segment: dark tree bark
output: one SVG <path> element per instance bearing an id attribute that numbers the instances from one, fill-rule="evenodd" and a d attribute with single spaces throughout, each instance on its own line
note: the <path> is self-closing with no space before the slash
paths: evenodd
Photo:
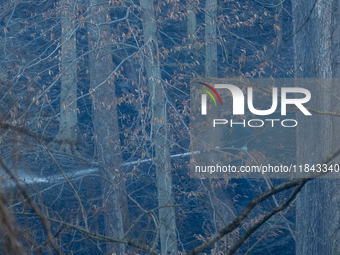
<path id="1" fill-rule="evenodd" d="M 339 48 L 339 20 L 338 1 L 329 1 L 325 0 L 315 1 L 292 1 L 294 24 L 294 31 L 298 31 L 293 37 L 295 49 L 295 78 L 326 78 L 339 77 L 339 67 L 337 63 Z M 303 188 L 298 200 L 296 210 L 296 254 L 307 255 L 317 255 L 321 254 L 328 255 L 338 254 L 339 250 L 338 244 L 339 240 L 338 228 L 339 216 L 339 191 L 338 187 L 340 183 L 338 179 L 317 179 L 310 182 Z M 297 158 L 298 164 L 309 164 L 318 163 L 338 147 L 340 141 L 338 133 L 339 125 L 339 119 L 325 115 L 314 115 L 309 118 L 297 112 L 298 127 L 297 132 Z M 323 79 L 321 87 L 319 81 L 307 87 L 313 95 L 309 106 L 318 110 L 340 112 L 339 99 L 339 84 L 329 79 Z"/>

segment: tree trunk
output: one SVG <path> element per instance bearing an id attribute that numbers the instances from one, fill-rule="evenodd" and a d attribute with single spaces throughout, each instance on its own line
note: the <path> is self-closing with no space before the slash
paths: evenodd
<path id="1" fill-rule="evenodd" d="M 113 68 L 113 63 L 109 39 L 111 34 L 110 26 L 105 24 L 108 13 L 108 2 L 104 1 L 91 0 L 89 1 L 92 17 L 92 23 L 87 26 L 88 31 L 89 49 L 94 50 L 90 55 L 90 82 L 91 86 L 95 91 L 93 95 L 93 122 L 95 134 L 95 155 L 100 165 L 100 172 L 104 178 L 102 186 L 103 204 L 107 212 L 104 217 L 105 221 L 105 235 L 118 238 L 122 238 L 129 225 L 129 219 L 124 172 L 121 166 L 122 162 L 122 156 L 120 146 L 120 141 L 118 121 L 114 80 L 112 76 Z M 107 244 L 107 251 L 110 255 L 114 249 L 117 254 L 124 254 L 126 250 L 125 244 Z"/>
<path id="2" fill-rule="evenodd" d="M 216 231 L 231 222 L 234 218 L 236 214 L 236 211 L 229 195 L 226 191 L 226 188 L 223 184 L 219 185 L 213 184 L 219 180 L 210 179 L 210 183 L 207 183 L 208 192 L 207 203 L 211 205 L 209 209 L 211 215 L 211 219 Z M 205 25 L 206 23 L 205 32 L 205 78 L 217 78 L 217 29 L 216 24 L 217 4 L 217 0 L 206 0 L 205 11 Z M 215 245 L 215 253 L 221 252 L 228 253 L 229 249 L 234 243 L 235 239 L 232 235 L 228 235 Z M 207 132 L 205 136 L 208 143 L 213 141 L 213 146 L 217 145 L 219 141 L 219 137 L 223 137 L 220 130 L 215 129 L 211 129 L 209 134 Z M 217 160 L 212 153 L 210 156 L 211 162 Z M 209 120 L 209 115 L 206 118 L 207 123 L 211 123 L 212 119 Z M 217 108 L 213 108 L 209 111 L 217 111 Z"/>
<path id="3" fill-rule="evenodd" d="M 217 47 L 216 24 L 216 16 L 217 4 L 217 0 L 206 0 L 205 9 L 205 25 L 206 23 L 205 32 L 205 77 L 208 78 L 217 78 Z"/>
<path id="4" fill-rule="evenodd" d="M 169 136 L 167 126 L 167 110 L 161 78 L 161 73 L 158 55 L 157 28 L 153 0 L 141 0 L 140 3 L 142 10 L 142 17 L 144 38 L 147 43 L 146 49 L 145 66 L 149 87 L 152 110 L 151 137 L 155 147 L 155 152 L 157 160 L 156 165 L 156 170 L 158 197 L 158 206 L 163 208 L 159 208 L 159 232 L 161 244 L 161 250 L 162 254 L 166 254 L 177 255 L 177 240 L 176 231 L 175 210 L 173 206 L 172 193 L 172 182 L 171 163 L 169 142 L 168 138 Z"/>
<path id="5" fill-rule="evenodd" d="M 283 12 L 283 2 L 282 0 L 278 0 L 277 7 L 277 12 L 276 17 L 277 17 L 276 21 L 277 21 L 276 27 L 277 43 L 277 50 L 278 52 L 281 48 L 283 43 Z"/>
<path id="6" fill-rule="evenodd" d="M 188 2 L 187 13 L 187 32 L 189 44 L 192 44 L 192 47 L 194 47 L 194 45 L 197 40 L 197 35 L 196 31 L 197 27 L 197 20 L 195 11 L 195 7 L 194 2 Z"/>
<path id="7" fill-rule="evenodd" d="M 62 145 L 57 147 L 62 151 L 71 154 L 72 150 L 71 149 L 77 139 L 78 130 L 77 119 L 77 80 L 76 47 L 76 17 L 74 11 L 75 5 L 72 1 L 62 0 L 61 23 L 62 29 L 61 42 L 62 46 L 61 71 L 63 73 L 61 77 L 60 110 L 60 116 L 59 131 L 57 137 L 58 140 L 63 140 Z"/>
<path id="8" fill-rule="evenodd" d="M 295 78 L 330 78 L 339 76 L 339 68 L 336 61 L 339 51 L 339 42 L 338 1 L 318 0 L 310 16 L 310 11 L 313 7 L 314 1 L 303 0 L 305 1 L 293 1 L 292 6 L 294 23 L 294 31 L 298 31 L 293 38 L 295 49 Z M 339 254 L 340 250 L 338 246 L 339 240 L 338 232 L 339 212 L 339 179 L 318 179 L 310 182 L 302 189 L 296 207 L 296 254 L 307 255 L 330 255 Z M 340 120 L 326 115 L 313 114 L 311 118 L 297 113 L 297 159 L 298 165 L 319 163 L 337 148 L 340 141 L 338 133 Z M 339 99 L 340 94 L 339 85 L 329 79 L 324 79 L 322 86 L 316 85 L 306 87 L 313 94 L 309 107 L 322 111 L 340 112 Z M 308 23 L 304 24 L 309 15 Z"/>

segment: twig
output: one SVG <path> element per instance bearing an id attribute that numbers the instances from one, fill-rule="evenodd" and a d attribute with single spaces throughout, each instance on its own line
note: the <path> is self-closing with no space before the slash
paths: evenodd
<path id="1" fill-rule="evenodd" d="M 274 187 L 271 189 L 261 194 L 249 202 L 245 209 L 241 212 L 239 216 L 234 219 L 230 224 L 218 230 L 215 234 L 198 246 L 185 255 L 197 255 L 205 250 L 217 242 L 221 239 L 226 235 L 230 233 L 240 226 L 243 222 L 250 214 L 255 207 L 260 203 L 275 194 L 281 191 L 295 187 L 296 188 L 289 198 L 293 199 L 296 194 L 300 191 L 304 184 L 311 180 L 319 177 L 324 175 L 329 172 L 312 173 L 307 175 L 306 178 L 302 178 L 291 180 Z M 329 163 L 340 154 L 340 146 L 334 153 L 324 160 L 322 164 L 327 164 Z M 291 200 L 286 200 L 287 206 Z M 278 210 L 277 207 L 272 210 Z M 266 222 L 271 216 L 265 220 Z"/>
<path id="2" fill-rule="evenodd" d="M 16 185 L 16 186 L 20 192 L 28 202 L 28 203 L 39 217 L 45 230 L 47 234 L 48 239 L 51 244 L 56 252 L 60 255 L 64 254 L 62 252 L 56 244 L 54 240 L 54 237 L 50 229 L 50 227 L 48 221 L 47 221 L 45 216 L 31 198 L 28 193 L 23 187 L 20 183 L 18 179 L 12 172 L 8 167 L 2 158 L 1 156 L 0 159 L 0 164 L 2 167 L 6 172 L 14 181 Z"/>

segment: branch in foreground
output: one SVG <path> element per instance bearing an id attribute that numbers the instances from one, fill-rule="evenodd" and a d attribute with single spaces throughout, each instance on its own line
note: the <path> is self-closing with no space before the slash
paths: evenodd
<path id="1" fill-rule="evenodd" d="M 146 251 L 153 255 L 160 255 L 156 252 L 150 250 L 152 249 L 149 246 L 135 242 L 131 240 L 125 239 L 116 239 L 92 232 L 83 228 L 83 227 L 58 220 L 51 218 L 46 218 L 50 221 L 58 223 L 64 226 L 64 227 L 76 230 L 93 239 L 96 240 L 105 242 L 122 243 L 129 245 L 138 249 Z"/>
<path id="2" fill-rule="evenodd" d="M 246 232 L 229 251 L 228 255 L 233 255 L 248 238 L 262 225 L 273 216 L 273 215 L 286 208 L 298 193 L 299 193 L 306 182 L 298 185 L 286 200 L 279 206 L 275 207 L 272 211 L 268 213 L 259 221 L 255 224 L 249 229 Z"/>
<path id="3" fill-rule="evenodd" d="M 218 232 L 216 233 L 202 244 L 186 254 L 187 255 L 196 255 L 202 252 L 217 242 L 221 239 L 226 235 L 230 233 L 240 226 L 243 222 L 250 214 L 255 207 L 260 203 L 275 194 L 279 192 L 299 185 L 306 182 L 311 179 L 297 179 L 299 180 L 294 180 L 286 182 L 271 189 L 261 194 L 248 203 L 248 204 L 238 217 L 237 217 L 228 225 L 218 230 Z"/>
<path id="4" fill-rule="evenodd" d="M 297 186 L 297 192 L 294 196 L 300 191 L 304 184 L 305 184 L 309 181 L 324 175 L 328 172 L 322 172 L 320 173 L 313 173 L 308 175 L 304 178 L 292 180 L 279 185 L 261 194 L 250 202 L 249 203 L 239 216 L 234 219 L 230 224 L 222 228 L 215 234 L 207 240 L 202 244 L 186 254 L 187 255 L 191 255 L 198 254 L 202 252 L 211 246 L 222 238 L 226 235 L 230 233 L 240 226 L 243 222 L 257 205 L 271 196 L 275 194 L 284 190 L 292 188 Z M 96 234 L 91 233 L 92 238 L 110 241 L 113 242 L 123 242 L 134 247 L 150 252 L 152 254 L 158 254 L 155 252 L 151 251 L 149 247 L 140 245 L 127 240 L 118 240 L 109 238 L 104 236 L 100 236 Z M 324 160 L 322 164 L 327 164 L 329 163 L 340 154 L 340 148 L 325 160 Z M 6 171 L 15 181 L 19 190 L 27 193 L 24 189 L 13 174 L 11 174 L 9 169 L 7 168 Z M 26 130 L 23 130 L 19 128 L 15 131 L 26 133 L 39 141 L 41 140 L 34 134 Z M 271 217 L 269 216 L 272 212 L 265 216 L 264 220 L 262 224 Z M 7 167 L 4 162 L 0 157 L 0 163 L 4 168 Z M 87 230 L 81 229 L 77 229 L 80 231 L 89 234 Z M 0 126 L 4 127 L 3 123 L 0 122 Z M 28 199 L 29 199 L 28 193 L 27 196 L 23 196 Z M 7 126 L 7 128 L 11 128 L 11 126 Z M 280 207 L 272 209 L 276 210 Z M 45 227 L 44 221 L 43 223 L 44 227 Z M 266 218 L 267 215 L 269 218 Z M 76 226 L 72 226 L 73 228 Z"/>
<path id="5" fill-rule="evenodd" d="M 196 255 L 204 251 L 224 237 L 226 235 L 230 233 L 240 226 L 243 222 L 250 214 L 255 207 L 263 201 L 275 194 L 284 190 L 292 188 L 297 186 L 296 190 L 297 192 L 296 194 L 292 193 L 295 196 L 308 181 L 312 180 L 328 173 L 329 172 L 321 172 L 319 173 L 313 173 L 306 176 L 306 178 L 301 178 L 293 180 L 288 181 L 272 188 L 272 189 L 265 192 L 261 194 L 248 203 L 248 204 L 238 217 L 237 217 L 228 225 L 220 229 L 211 237 L 205 241 L 200 245 L 189 252 L 185 255 Z M 324 160 L 322 164 L 328 164 L 340 154 L 340 146 L 333 154 Z M 271 216 L 262 223 L 262 224 L 271 217 Z"/>
<path id="6" fill-rule="evenodd" d="M 45 216 L 44 215 L 35 203 L 31 198 L 27 191 L 20 183 L 18 179 L 12 172 L 5 163 L 1 156 L 0 158 L 0 164 L 1 166 L 6 172 L 14 181 L 18 189 L 23 196 L 28 202 L 28 203 L 38 216 L 39 217 L 46 232 L 49 241 L 54 249 L 59 255 L 63 254 L 55 242 L 54 238 L 52 233 L 48 222 Z"/>

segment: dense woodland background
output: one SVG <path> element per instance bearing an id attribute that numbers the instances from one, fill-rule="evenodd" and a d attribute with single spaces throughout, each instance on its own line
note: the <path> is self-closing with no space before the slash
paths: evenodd
<path id="1" fill-rule="evenodd" d="M 251 78 L 285 78 L 339 78 L 340 8 L 337 0 L 239 0 L 177 1 L 131 0 L 37 0 L 0 1 L 0 163 L 1 167 L 0 206 L 0 254 L 221 254 L 262 254 L 333 255 L 340 254 L 339 240 L 340 206 L 339 180 L 326 178 L 314 179 L 322 173 L 311 173 L 310 178 L 297 179 L 241 178 L 190 178 L 189 167 L 190 137 L 194 133 L 190 121 L 190 88 L 192 79 L 229 78 L 244 82 Z M 324 83 L 323 87 L 309 86 L 313 98 L 309 105 L 313 112 L 313 119 L 296 114 L 299 125 L 287 132 L 281 129 L 239 130 L 226 132 L 221 142 L 228 145 L 231 162 L 242 164 L 294 162 L 298 164 L 337 162 L 339 140 L 340 90 L 336 79 Z M 259 97 L 270 98 L 270 87 L 264 87 Z M 253 139 L 245 141 L 243 135 L 250 132 Z M 247 153 L 237 151 L 247 143 Z"/>

